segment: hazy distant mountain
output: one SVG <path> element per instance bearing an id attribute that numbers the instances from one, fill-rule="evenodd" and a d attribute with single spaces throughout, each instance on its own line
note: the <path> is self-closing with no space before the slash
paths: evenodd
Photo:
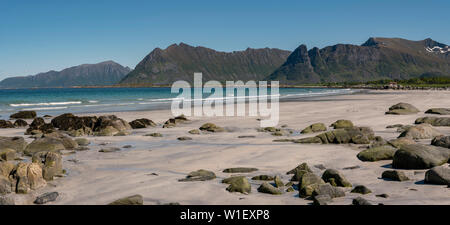
<path id="1" fill-rule="evenodd" d="M 116 84 L 130 72 L 130 68 L 121 66 L 121 65 L 112 61 L 108 61 L 95 64 L 85 64 L 68 68 L 61 71 L 51 71 L 29 76 L 7 78 L 0 82 L 0 88 L 12 88 L 55 87 L 87 86 L 92 86 L 111 85 Z"/>
<path id="2" fill-rule="evenodd" d="M 321 49 L 313 48 L 308 51 L 305 45 L 299 46 L 288 58 L 285 63 L 267 78 L 271 80 L 280 80 L 280 83 L 287 84 L 307 84 L 329 82 L 358 81 L 365 81 L 385 79 L 406 79 L 423 76 L 450 76 L 450 50 L 448 46 L 435 41 L 431 39 L 427 39 L 419 41 L 413 41 L 397 38 L 370 38 L 365 43 L 360 46 L 347 44 L 339 44 L 326 47 Z"/>
<path id="3" fill-rule="evenodd" d="M 133 71 L 128 74 L 121 82 L 121 84 L 140 84 L 169 85 L 178 80 L 192 81 L 194 72 L 202 72 L 204 81 L 210 80 L 227 81 L 244 80 L 261 80 L 270 74 L 286 60 L 290 52 L 285 50 L 264 48 L 265 49 L 251 49 L 249 48 L 244 51 L 224 52 L 220 52 L 204 47 L 193 47 L 183 43 L 178 44 L 174 44 L 163 50 L 159 48 L 155 49 L 140 62 Z"/>

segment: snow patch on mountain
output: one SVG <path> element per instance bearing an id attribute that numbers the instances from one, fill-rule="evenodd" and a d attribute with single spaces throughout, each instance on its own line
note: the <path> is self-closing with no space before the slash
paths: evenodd
<path id="1" fill-rule="evenodd" d="M 431 53 L 439 53 L 444 54 L 448 52 L 450 52 L 450 50 L 449 46 L 442 47 L 436 46 L 432 47 L 425 47 L 426 51 L 430 52 Z"/>

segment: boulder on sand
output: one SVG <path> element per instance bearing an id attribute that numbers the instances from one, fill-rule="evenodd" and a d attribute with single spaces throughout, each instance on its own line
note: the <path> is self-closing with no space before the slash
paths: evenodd
<path id="1" fill-rule="evenodd" d="M 269 175 L 260 175 L 252 177 L 252 180 L 260 180 L 269 181 L 274 180 L 274 177 Z"/>
<path id="2" fill-rule="evenodd" d="M 295 171 L 302 170 L 303 170 L 307 172 L 312 172 L 312 171 L 308 165 L 307 163 L 302 163 L 295 168 L 291 170 L 286 173 L 287 175 L 291 174 L 295 174 L 297 172 Z"/>
<path id="3" fill-rule="evenodd" d="M 361 197 L 358 197 L 352 200 L 352 205 L 373 205 L 370 202 L 365 199 Z"/>
<path id="4" fill-rule="evenodd" d="M 113 136 L 120 132 L 130 130 L 131 126 L 125 121 L 124 120 L 119 118 L 114 115 L 111 115 L 107 116 L 100 116 L 95 124 L 94 133 L 94 135 L 99 136 Z"/>
<path id="5" fill-rule="evenodd" d="M 394 170 L 387 170 L 382 173 L 382 178 L 385 179 L 396 181 L 406 181 L 410 179 L 403 173 L 405 172 Z"/>
<path id="6" fill-rule="evenodd" d="M 232 192 L 239 192 L 245 194 L 247 194 L 251 192 L 251 186 L 247 178 L 242 176 L 239 176 L 237 177 L 228 181 L 229 185 L 226 189 L 227 191 Z"/>
<path id="7" fill-rule="evenodd" d="M 196 171 L 191 172 L 183 179 L 179 179 L 180 182 L 193 181 L 205 181 L 215 179 L 216 177 L 215 173 L 211 171 L 201 169 Z"/>
<path id="8" fill-rule="evenodd" d="M 322 178 L 325 182 L 329 183 L 334 186 L 347 187 L 352 187 L 352 184 L 338 171 L 334 169 L 328 169 L 323 173 Z"/>
<path id="9" fill-rule="evenodd" d="M 224 128 L 218 126 L 212 123 L 206 123 L 202 125 L 199 129 L 203 131 L 214 132 L 221 132 L 225 131 Z"/>
<path id="10" fill-rule="evenodd" d="M 15 165 L 13 163 L 5 161 L 0 161 L 0 176 L 7 177 L 9 177 L 10 173 L 12 172 L 15 167 Z"/>
<path id="11" fill-rule="evenodd" d="M 347 120 L 337 120 L 337 121 L 330 125 L 330 127 L 333 127 L 334 129 L 349 128 L 354 127 L 353 123 L 351 122 L 353 121 Z"/>
<path id="12" fill-rule="evenodd" d="M 132 195 L 134 196 L 130 196 L 119 199 L 112 202 L 107 205 L 143 205 L 143 197 L 140 195 Z"/>
<path id="13" fill-rule="evenodd" d="M 358 153 L 357 158 L 361 160 L 362 161 L 370 161 L 372 162 L 382 160 L 391 160 L 393 157 L 397 149 L 393 147 L 390 145 L 385 145 L 381 146 L 367 149 L 362 151 Z"/>
<path id="14" fill-rule="evenodd" d="M 10 118 L 17 119 L 32 119 L 36 117 L 37 115 L 35 111 L 20 111 L 18 112 L 11 115 L 10 114 Z"/>
<path id="15" fill-rule="evenodd" d="M 140 118 L 142 119 L 136 119 L 129 123 L 133 130 L 134 129 L 140 129 L 150 127 L 154 127 L 157 125 L 153 121 L 145 118 Z"/>
<path id="16" fill-rule="evenodd" d="M 265 182 L 260 185 L 261 186 L 257 189 L 258 191 L 258 192 L 270 194 L 275 195 L 281 195 L 282 193 L 282 191 L 277 188 L 266 182 Z"/>
<path id="17" fill-rule="evenodd" d="M 401 137 L 396 139 L 390 140 L 388 141 L 388 145 L 389 144 L 396 148 L 399 148 L 404 145 L 415 144 L 417 143 L 412 139 L 408 137 Z"/>
<path id="18" fill-rule="evenodd" d="M 421 111 L 417 109 L 417 108 L 410 104 L 406 103 L 399 103 L 390 107 L 389 110 L 384 114 L 402 115 L 406 115 L 419 113 L 417 112 Z"/>
<path id="19" fill-rule="evenodd" d="M 43 151 L 48 151 L 55 152 L 66 149 L 62 140 L 58 138 L 49 137 L 45 137 L 43 138 L 39 138 L 30 143 L 25 149 L 24 152 L 25 155 L 31 156 L 35 153 Z"/>
<path id="20" fill-rule="evenodd" d="M 80 146 L 87 146 L 91 143 L 90 142 L 88 139 L 84 138 L 78 138 L 74 140 L 76 141 L 75 142 Z"/>
<path id="21" fill-rule="evenodd" d="M 15 126 L 14 124 L 9 121 L 4 120 L 0 120 L 0 128 L 14 128 Z"/>
<path id="22" fill-rule="evenodd" d="M 442 135 L 441 132 L 440 132 L 434 128 L 429 124 L 419 124 L 408 129 L 401 133 L 399 137 L 405 137 L 413 139 L 429 139 Z"/>
<path id="23" fill-rule="evenodd" d="M 256 168 L 238 167 L 235 167 L 237 168 L 228 168 L 223 170 L 224 173 L 248 173 L 253 172 L 259 170 Z"/>
<path id="24" fill-rule="evenodd" d="M 425 183 L 443 185 L 450 185 L 450 168 L 447 166 L 438 166 L 432 168 L 425 173 Z"/>
<path id="25" fill-rule="evenodd" d="M 54 177 L 63 174 L 62 162 L 62 158 L 60 154 L 55 152 L 38 152 L 33 155 L 32 160 L 33 163 L 38 163 L 42 168 L 42 174 L 43 178 L 47 181 L 53 180 Z"/>
<path id="26" fill-rule="evenodd" d="M 313 196 L 313 203 L 311 204 L 316 205 L 328 205 L 328 203 L 332 202 L 332 198 L 328 195 L 315 195 L 317 196 Z"/>
<path id="27" fill-rule="evenodd" d="M 448 115 L 450 115 L 450 108 L 432 108 L 428 110 L 424 113 L 433 114 Z"/>
<path id="28" fill-rule="evenodd" d="M 185 121 L 190 121 L 185 117 L 187 116 L 181 115 L 173 118 L 171 118 L 164 123 L 163 128 L 168 128 L 175 127 L 177 124 L 187 122 Z"/>
<path id="29" fill-rule="evenodd" d="M 303 175 L 300 180 L 298 186 L 299 190 L 304 189 L 308 186 L 316 184 L 318 185 L 326 183 L 319 177 L 313 173 L 308 172 L 304 174 Z M 314 187 L 309 194 L 309 192 L 302 193 L 308 196 L 312 195 L 312 191 L 314 191 Z"/>
<path id="30" fill-rule="evenodd" d="M 160 133 L 151 133 L 149 134 L 145 134 L 144 136 L 158 137 L 162 137 L 164 136 Z"/>
<path id="31" fill-rule="evenodd" d="M 302 130 L 301 133 L 305 134 L 309 133 L 313 133 L 318 132 L 326 131 L 327 129 L 325 125 L 326 124 L 320 123 L 315 123 L 311 125 Z"/>
<path id="32" fill-rule="evenodd" d="M 414 144 L 410 145 L 403 145 L 400 149 L 395 152 L 392 164 L 392 167 L 398 169 L 427 169 L 444 164 L 449 160 L 450 154 L 450 150 L 445 148 L 418 144 Z"/>
<path id="33" fill-rule="evenodd" d="M 327 195 L 331 197 L 332 198 L 336 198 L 345 196 L 345 193 L 341 188 L 333 186 L 329 183 L 325 183 L 327 184 L 319 184 L 314 190 L 312 194 L 312 196 L 325 195 Z"/>
<path id="34" fill-rule="evenodd" d="M 200 130 L 196 129 L 192 129 L 194 130 L 189 130 L 188 133 L 191 134 L 199 135 L 200 134 Z"/>
<path id="35" fill-rule="evenodd" d="M 45 193 L 37 197 L 35 201 L 34 200 L 34 204 L 44 204 L 50 202 L 55 201 L 59 195 L 59 193 L 57 192 L 47 192 L 49 193 Z"/>
<path id="36" fill-rule="evenodd" d="M 26 121 L 21 119 L 17 119 L 14 123 L 14 126 L 19 127 L 24 127 L 28 126 L 28 123 Z"/>
<path id="37" fill-rule="evenodd" d="M 43 178 L 42 173 L 42 169 L 40 165 L 36 163 L 27 163 L 21 162 L 16 165 L 14 169 L 11 173 L 11 177 L 16 181 L 15 189 L 16 193 L 22 194 L 26 194 L 30 190 L 35 190 L 45 186 L 46 182 Z"/>
<path id="38" fill-rule="evenodd" d="M 16 157 L 16 150 L 8 148 L 1 148 L 0 146 L 0 162 L 1 160 L 6 161 L 10 161 L 15 159 Z"/>
<path id="39" fill-rule="evenodd" d="M 423 117 L 416 119 L 415 123 L 418 124 L 425 124 L 423 123 L 429 124 L 433 126 L 450 126 L 450 117 Z"/>
<path id="40" fill-rule="evenodd" d="M 191 137 L 183 136 L 182 137 L 178 137 L 177 140 L 181 141 L 192 140 L 192 138 Z"/>
<path id="41" fill-rule="evenodd" d="M 363 185 L 357 185 L 357 187 L 356 185 L 352 191 L 351 189 L 351 193 L 367 194 L 371 193 L 372 191 Z"/>
<path id="42" fill-rule="evenodd" d="M 441 135 L 436 137 L 432 140 L 431 145 L 447 148 L 450 148 L 450 136 L 445 136 Z"/>

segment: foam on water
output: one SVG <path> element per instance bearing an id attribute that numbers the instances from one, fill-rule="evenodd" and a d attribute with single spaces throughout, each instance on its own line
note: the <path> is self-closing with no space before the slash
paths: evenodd
<path id="1" fill-rule="evenodd" d="M 179 93 L 171 93 L 171 88 L 68 88 L 64 89 L 8 89 L 0 90 L 0 117 L 8 117 L 13 112 L 21 110 L 37 110 L 39 115 L 57 115 L 68 112 L 75 113 L 92 113 L 147 110 L 170 108 L 172 100 L 180 100 L 190 102 L 200 99 L 185 99 L 178 97 Z M 280 100 L 332 95 L 350 94 L 356 91 L 351 89 L 304 88 L 280 88 L 278 96 Z M 227 93 L 225 87 L 222 92 L 225 97 L 217 97 L 205 99 L 212 94 L 204 94 L 202 101 L 210 100 L 211 101 L 224 101 L 235 98 L 238 101 L 243 100 L 256 101 L 259 95 L 251 95 L 247 92 L 245 97 L 242 96 L 236 97 L 237 89 L 234 94 Z M 268 88 L 268 92 L 259 96 L 274 97 Z M 192 91 L 191 96 L 194 96 Z"/>

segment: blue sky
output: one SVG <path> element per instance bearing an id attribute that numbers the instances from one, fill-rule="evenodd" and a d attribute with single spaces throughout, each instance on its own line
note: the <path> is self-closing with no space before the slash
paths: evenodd
<path id="1" fill-rule="evenodd" d="M 9 76 L 29 75 L 52 70 L 57 70 L 85 63 L 96 63 L 107 60 L 113 60 L 121 64 L 132 68 L 155 47 L 164 48 L 173 43 L 183 42 L 196 46 L 200 45 L 222 51 L 242 50 L 248 47 L 254 48 L 269 47 L 292 50 L 303 43 L 309 47 L 322 47 L 339 43 L 361 44 L 370 37 L 400 37 L 418 41 L 428 37 L 450 45 L 450 1 L 443 0 L 437 1 L 386 1 L 382 0 L 374 1 L 349 0 L 331 1 L 243 1 L 228 0 L 224 1 L 130 1 L 107 0 L 99 1 L 46 1 L 0 0 L 0 80 Z"/>

